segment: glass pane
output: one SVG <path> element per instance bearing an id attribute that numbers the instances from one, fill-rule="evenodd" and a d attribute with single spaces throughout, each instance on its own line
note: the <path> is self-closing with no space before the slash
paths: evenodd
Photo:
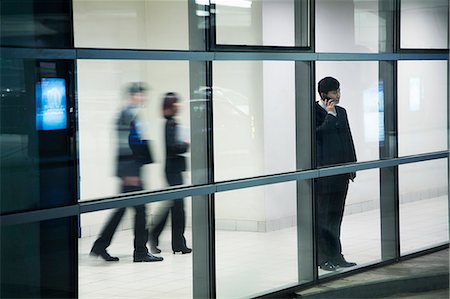
<path id="1" fill-rule="evenodd" d="M 2 0 L 0 3 L 0 37 L 2 46 L 21 47 L 27 47 L 72 48 L 72 43 L 71 1 L 62 0 L 23 0 L 19 1 L 11 0 Z"/>
<path id="2" fill-rule="evenodd" d="M 76 171 L 75 167 L 76 163 L 74 151 L 73 132 L 74 109 L 72 84 L 74 79 L 70 76 L 73 69 L 73 63 L 65 61 L 7 60 L 3 58 L 0 62 L 0 80 L 1 90 L 0 113 L 0 213 L 4 214 L 14 212 L 74 204 L 77 196 L 75 175 Z"/>
<path id="3" fill-rule="evenodd" d="M 76 47 L 143 49 L 170 49 L 185 50 L 189 49 L 188 0 L 183 0 L 131 0 L 106 1 L 100 0 L 89 1 L 83 0 L 73 0 L 74 38 Z"/>
<path id="4" fill-rule="evenodd" d="M 176 233 L 177 229 L 170 225 L 159 234 L 157 249 L 161 249 L 161 253 L 154 253 L 153 256 L 162 257 L 163 261 L 145 262 L 134 262 L 134 255 L 133 244 L 137 244 L 135 248 L 142 245 L 140 236 L 146 239 L 145 223 L 147 222 L 150 228 L 154 228 L 150 223 L 155 224 L 159 216 L 163 216 L 171 207 L 170 218 L 175 214 L 181 216 L 174 209 L 180 208 L 178 201 L 176 208 L 172 200 L 138 207 L 129 207 L 125 209 L 90 213 L 81 215 L 81 237 L 79 241 L 79 298 L 107 298 L 111 297 L 126 298 L 192 298 L 192 254 L 173 254 L 174 239 L 172 239 L 171 228 Z M 192 235 L 191 226 L 190 200 L 185 199 L 185 206 L 190 208 L 186 215 L 186 229 L 183 234 L 187 245 L 190 249 Z M 101 257 L 91 253 L 95 242 L 97 251 L 101 247 L 107 247 L 106 251 L 113 257 L 118 258 L 120 261 L 106 261 Z M 107 224 L 114 223 L 113 215 L 117 216 L 124 213 L 117 230 L 109 231 L 105 229 Z M 142 222 L 141 230 L 134 224 L 136 211 Z M 141 214 L 145 208 L 147 214 L 152 213 L 150 217 Z M 112 243 L 103 241 L 113 236 Z M 147 250 L 150 250 L 150 246 L 146 245 Z M 145 239 L 142 244 L 145 246 Z"/>
<path id="5" fill-rule="evenodd" d="M 378 62 L 316 62 L 316 82 L 326 77 L 330 76 L 339 81 L 340 95 L 339 106 L 346 109 L 349 124 L 356 152 L 356 157 L 357 161 L 379 160 L 379 143 L 383 141 L 384 137 L 383 120 L 383 98 L 379 95 L 383 85 L 379 83 L 378 74 Z M 346 160 L 335 161 L 333 164 L 338 164 L 352 161 Z M 318 104 L 320 100 L 320 95 L 316 90 L 316 100 Z M 322 116 L 326 115 L 326 111 L 322 109 L 317 110 L 323 111 Z M 339 120 L 339 110 L 337 116 Z M 321 108 L 319 105 L 315 108 Z"/>
<path id="6" fill-rule="evenodd" d="M 441 244 L 449 241 L 448 188 L 449 181 L 448 174 L 448 159 L 443 160 L 436 160 L 404 165 L 399 165 L 399 183 L 400 205 L 400 245 L 401 253 L 405 254 Z"/>
<path id="7" fill-rule="evenodd" d="M 80 196 L 82 200 L 113 196 L 126 191 L 123 186 L 138 186 L 131 191 L 148 190 L 159 190 L 174 185 L 191 185 L 190 141 L 191 133 L 203 132 L 204 127 L 190 130 L 190 84 L 195 85 L 190 79 L 189 61 L 135 61 L 79 60 L 78 66 L 79 155 L 80 159 Z M 168 115 L 164 116 L 163 105 L 166 97 L 168 92 L 175 92 L 177 102 L 170 106 Z M 141 93 L 134 93 L 133 88 L 142 88 Z M 170 175 L 175 172 L 177 178 L 175 183 Z M 197 113 L 204 113 L 205 109 L 197 110 Z M 196 100 L 192 100 L 192 105 L 198 104 Z M 151 159 L 146 156 L 150 151 Z M 137 146 L 146 142 L 146 146 Z M 176 106 L 176 111 L 171 110 Z"/>
<path id="8" fill-rule="evenodd" d="M 215 201 L 216 208 L 215 212 L 216 267 L 217 298 L 248 298 L 277 289 L 294 285 L 298 280 L 296 212 L 296 181 L 219 193 L 216 194 Z"/>
<path id="9" fill-rule="evenodd" d="M 429 0 L 425 1 L 419 0 L 401 0 L 401 28 L 400 36 L 402 48 L 448 48 L 448 20 L 449 4 L 448 0 Z"/>
<path id="10" fill-rule="evenodd" d="M 217 0 L 210 2 L 215 2 L 216 14 L 216 43 L 220 44 L 270 46 L 295 46 L 295 9 L 299 6 L 301 1 L 289 0 L 243 0 L 231 1 Z M 306 35 L 308 28 L 299 28 L 302 33 Z M 305 10 L 299 18 L 307 18 L 307 14 Z M 307 46 L 306 42 L 303 44 L 299 41 L 296 46 Z M 302 24 L 307 24 L 307 22 L 302 22 L 299 20 Z"/>
<path id="11" fill-rule="evenodd" d="M 318 251 L 319 275 L 336 274 L 356 266 L 372 263 L 381 259 L 380 201 L 379 182 L 379 170 L 373 170 L 361 171 L 357 173 L 354 182 L 348 180 L 348 174 L 317 179 L 315 183 L 315 194 L 317 203 L 318 235 Z M 355 264 L 346 265 L 344 261 Z"/>
<path id="12" fill-rule="evenodd" d="M 4 226 L 0 226 L 0 298 L 75 298 L 77 293 L 76 260 L 76 238 L 77 230 L 75 217 L 70 217 L 33 223 Z"/>
<path id="13" fill-rule="evenodd" d="M 379 51 L 379 29 L 380 23 L 378 1 L 354 0 L 342 0 L 338 1 L 332 0 L 316 0 L 315 8 L 316 14 L 315 19 L 316 33 L 316 52 L 357 52 L 370 53 Z"/>
<path id="14" fill-rule="evenodd" d="M 447 98 L 448 82 L 446 61 L 398 61 L 398 128 L 399 142 L 398 151 L 400 156 L 407 155 L 424 153 L 448 149 L 447 140 Z"/>
<path id="15" fill-rule="evenodd" d="M 293 62 L 268 61 L 218 61 L 213 63 L 213 96 L 214 130 L 214 153 L 215 179 L 218 181 L 291 171 L 295 171 L 295 97 L 294 74 L 295 67 Z"/>

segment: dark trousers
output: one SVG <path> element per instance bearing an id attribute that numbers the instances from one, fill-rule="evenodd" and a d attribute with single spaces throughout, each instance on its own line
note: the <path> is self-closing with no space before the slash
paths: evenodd
<path id="1" fill-rule="evenodd" d="M 153 246 L 157 246 L 159 237 L 166 223 L 170 211 L 171 213 L 172 235 L 172 248 L 174 251 L 182 249 L 186 247 L 186 241 L 184 236 L 185 226 L 185 219 L 184 202 L 183 198 L 173 200 L 171 205 L 164 209 L 161 214 L 154 218 L 155 222 L 152 226 L 150 233 L 150 244 Z M 166 173 L 167 180 L 170 186 L 181 185 L 182 183 L 182 173 Z"/>
<path id="2" fill-rule="evenodd" d="M 146 209 L 145 205 L 141 205 L 137 206 L 134 206 L 135 211 L 134 224 L 134 255 L 139 255 L 146 254 L 148 251 L 146 244 L 148 240 L 148 232 L 146 228 Z M 103 229 L 99 238 L 94 243 L 93 247 L 100 250 L 105 250 L 110 245 L 115 232 L 125 212 L 125 208 L 120 208 L 113 213 L 108 221 L 105 225 Z M 128 192 L 141 191 L 143 187 L 131 186 L 123 186 L 122 191 L 124 193 Z"/>
<path id="3" fill-rule="evenodd" d="M 340 239 L 342 221 L 343 217 L 345 202 L 348 190 L 348 177 L 344 176 L 336 176 L 332 177 L 322 178 L 316 180 L 315 188 L 316 195 L 318 227 L 317 233 L 318 260 L 319 264 L 326 261 L 338 261 L 342 259 L 342 247 Z"/>

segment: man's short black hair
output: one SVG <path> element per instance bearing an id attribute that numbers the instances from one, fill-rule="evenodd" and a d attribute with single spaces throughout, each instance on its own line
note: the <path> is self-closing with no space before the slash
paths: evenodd
<path id="1" fill-rule="evenodd" d="M 133 82 L 135 83 L 131 83 L 128 88 L 128 93 L 130 94 L 134 94 L 144 92 L 148 89 L 145 83 L 143 82 Z"/>
<path id="2" fill-rule="evenodd" d="M 327 93 L 330 91 L 336 90 L 339 89 L 340 84 L 338 80 L 332 77 L 325 77 L 318 82 L 318 92 L 319 94 L 323 93 Z"/>

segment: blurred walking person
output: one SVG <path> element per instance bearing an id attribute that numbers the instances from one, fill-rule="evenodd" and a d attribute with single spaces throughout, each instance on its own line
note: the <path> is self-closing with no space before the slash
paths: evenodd
<path id="1" fill-rule="evenodd" d="M 165 162 L 165 174 L 167 181 L 170 186 L 183 185 L 182 172 L 186 170 L 186 159 L 182 154 L 187 152 L 189 147 L 189 143 L 181 139 L 180 129 L 174 117 L 178 114 L 180 108 L 178 95 L 174 93 L 170 92 L 165 94 L 162 107 L 163 115 L 166 119 L 165 128 L 165 151 L 166 155 Z M 185 226 L 184 198 L 180 198 L 172 201 L 162 209 L 161 213 L 154 218 L 155 222 L 150 231 L 150 248 L 152 253 L 160 253 L 161 251 L 158 247 L 159 237 L 165 225 L 169 212 L 171 212 L 172 226 L 172 250 L 174 254 L 179 252 L 183 254 L 191 253 L 192 249 L 188 248 L 186 244 L 186 240 L 184 236 Z"/>
<path id="2" fill-rule="evenodd" d="M 119 151 L 117 157 L 117 176 L 121 179 L 122 193 L 134 192 L 143 190 L 143 184 L 140 175 L 141 168 L 142 166 L 153 162 L 148 140 L 142 139 L 142 130 L 144 125 L 140 114 L 145 103 L 145 93 L 147 89 L 143 83 L 137 82 L 130 85 L 128 89 L 128 101 L 127 105 L 121 112 L 117 122 L 118 142 Z M 146 208 L 144 204 L 132 207 L 135 211 L 134 224 L 134 245 L 133 262 L 151 262 L 162 261 L 164 258 L 155 256 L 149 253 L 146 244 L 148 240 L 148 232 L 146 228 Z M 119 261 L 118 257 L 111 256 L 106 250 L 111 243 L 114 234 L 125 212 L 126 208 L 120 208 L 113 213 L 103 229 L 100 236 L 94 243 L 90 253 L 91 256 L 98 256 L 109 262 L 115 261 Z"/>

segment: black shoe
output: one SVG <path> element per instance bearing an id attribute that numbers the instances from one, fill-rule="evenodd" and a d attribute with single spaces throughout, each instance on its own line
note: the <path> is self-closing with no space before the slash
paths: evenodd
<path id="1" fill-rule="evenodd" d="M 104 259 L 104 260 L 109 262 L 110 261 L 119 261 L 119 259 L 118 257 L 114 257 L 110 255 L 109 254 L 106 250 L 103 249 L 103 250 L 92 248 L 90 254 L 89 254 L 90 256 L 99 257 L 99 256 Z"/>
<path id="2" fill-rule="evenodd" d="M 319 264 L 319 268 L 326 271 L 335 271 L 337 270 L 337 266 L 333 263 L 328 261 L 324 261 L 326 262 L 323 262 Z"/>
<path id="3" fill-rule="evenodd" d="M 157 254 L 161 253 L 161 251 L 158 247 L 154 246 L 150 246 L 150 250 L 152 254 Z"/>
<path id="4" fill-rule="evenodd" d="M 184 248 L 176 250 L 173 250 L 173 254 L 180 252 L 183 254 L 188 254 L 192 252 L 192 249 L 187 247 L 184 247 Z"/>
<path id="5" fill-rule="evenodd" d="M 143 255 L 135 255 L 133 258 L 133 262 L 156 262 L 163 261 L 163 259 L 162 257 L 158 257 L 153 255 L 149 253 L 147 253 Z"/>
<path id="6" fill-rule="evenodd" d="M 336 261 L 335 260 L 334 264 L 339 267 L 343 267 L 343 268 L 356 266 L 357 264 L 353 262 L 349 262 L 344 259 L 340 259 L 342 260 Z"/>

